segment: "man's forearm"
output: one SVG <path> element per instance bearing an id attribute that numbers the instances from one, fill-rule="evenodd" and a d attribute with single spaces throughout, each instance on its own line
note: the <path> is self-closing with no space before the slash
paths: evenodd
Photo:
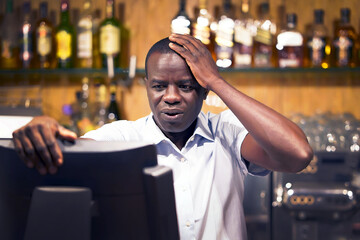
<path id="1" fill-rule="evenodd" d="M 303 132 L 298 126 L 282 115 L 263 104 L 239 91 L 229 84 L 224 80 L 220 78 L 210 84 L 210 89 L 220 97 L 229 108 L 237 117 L 249 132 L 252 137 L 265 153 L 268 158 L 263 164 L 262 160 L 260 163 L 273 170 L 296 171 L 300 170 L 312 158 L 312 151 Z M 250 161 L 254 160 L 257 164 L 260 159 L 253 159 L 260 155 L 249 152 L 243 152 L 245 158 Z"/>

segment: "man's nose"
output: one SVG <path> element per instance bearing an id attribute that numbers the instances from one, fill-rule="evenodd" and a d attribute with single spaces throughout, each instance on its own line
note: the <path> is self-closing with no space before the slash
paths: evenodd
<path id="1" fill-rule="evenodd" d="M 179 89 L 175 86 L 171 86 L 170 84 L 166 90 L 165 95 L 164 93 L 163 99 L 166 103 L 170 104 L 174 104 L 180 102 L 181 97 L 179 93 Z"/>

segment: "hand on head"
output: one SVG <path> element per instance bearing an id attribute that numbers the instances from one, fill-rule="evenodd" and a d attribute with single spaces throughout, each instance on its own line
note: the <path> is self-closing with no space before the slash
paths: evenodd
<path id="1" fill-rule="evenodd" d="M 21 158 L 27 166 L 31 168 L 35 167 L 39 172 L 41 174 L 51 173 L 52 174 L 56 173 L 58 167 L 62 165 L 63 161 L 62 151 L 57 143 L 56 138 L 73 141 L 77 138 L 77 135 L 73 132 L 62 127 L 55 119 L 45 116 L 35 117 L 31 122 L 19 129 L 13 132 L 13 140 L 15 148 Z"/>
<path id="2" fill-rule="evenodd" d="M 189 35 L 173 34 L 169 36 L 170 40 L 178 44 L 169 43 L 169 47 L 175 51 L 183 57 L 190 68 L 194 76 L 200 85 L 206 89 L 211 90 L 211 85 L 214 81 L 222 79 L 218 71 L 218 69 L 209 51 L 203 43 L 199 40 Z"/>

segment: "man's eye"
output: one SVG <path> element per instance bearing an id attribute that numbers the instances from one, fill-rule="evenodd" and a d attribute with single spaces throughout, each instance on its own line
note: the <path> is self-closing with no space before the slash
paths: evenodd
<path id="1" fill-rule="evenodd" d="M 190 85 L 180 85 L 179 88 L 185 90 L 191 90 L 194 88 Z"/>
<path id="2" fill-rule="evenodd" d="M 152 87 L 153 89 L 160 90 L 164 88 L 166 86 L 162 85 L 153 85 Z"/>

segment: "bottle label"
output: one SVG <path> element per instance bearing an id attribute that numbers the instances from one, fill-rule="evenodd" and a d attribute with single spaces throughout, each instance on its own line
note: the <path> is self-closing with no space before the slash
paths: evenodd
<path id="1" fill-rule="evenodd" d="M 72 39 L 71 34 L 65 31 L 60 31 L 56 34 L 57 46 L 57 57 L 62 60 L 65 60 L 71 57 L 71 49 Z"/>
<path id="2" fill-rule="evenodd" d="M 210 44 L 210 28 L 207 26 L 200 26 L 199 24 L 195 24 L 194 27 L 193 31 L 193 36 L 201 41 L 203 44 L 208 45 Z"/>
<path id="3" fill-rule="evenodd" d="M 238 43 L 236 41 L 234 48 L 234 59 L 235 67 L 249 67 L 251 66 L 252 58 L 252 46 L 242 45 L 244 44 Z"/>
<path id="4" fill-rule="evenodd" d="M 250 54 L 241 54 L 234 52 L 234 57 L 235 67 L 251 67 L 251 58 L 252 58 Z"/>
<path id="5" fill-rule="evenodd" d="M 2 48 L 1 56 L 4 58 L 12 58 L 13 56 L 11 44 L 11 41 L 5 40 L 3 40 L 2 42 L 2 46 L 1 50 Z"/>
<path id="6" fill-rule="evenodd" d="M 272 35 L 270 31 L 271 30 L 265 30 L 261 28 L 257 28 L 257 30 L 256 34 L 254 38 L 255 41 L 262 43 L 266 45 L 272 45 Z"/>
<path id="7" fill-rule="evenodd" d="M 103 54 L 109 55 L 118 54 L 120 51 L 120 30 L 118 27 L 111 25 L 106 25 L 100 28 L 100 52 Z"/>
<path id="8" fill-rule="evenodd" d="M 51 28 L 50 28 L 47 26 L 40 26 L 37 32 L 37 40 L 38 38 L 37 45 L 37 51 L 40 56 L 45 56 L 49 54 L 50 54 L 52 48 L 51 33 Z"/>
<path id="9" fill-rule="evenodd" d="M 352 39 L 349 38 L 345 36 L 340 36 L 339 38 L 335 39 L 334 44 L 336 51 L 336 61 L 338 66 L 346 66 L 349 64 L 352 57 L 353 42 Z"/>
<path id="10" fill-rule="evenodd" d="M 257 67 L 270 67 L 272 66 L 271 62 L 272 52 L 272 46 L 260 43 L 257 43 L 255 46 L 254 61 L 254 65 Z"/>
<path id="11" fill-rule="evenodd" d="M 229 47 L 227 48 L 232 48 L 234 44 L 233 40 L 234 30 L 234 23 L 232 19 L 226 18 L 218 22 L 218 29 L 217 29 L 215 41 L 218 46 Z"/>
<path id="12" fill-rule="evenodd" d="M 178 17 L 172 20 L 171 25 L 171 31 L 172 33 L 183 34 L 190 34 L 190 21 L 186 18 L 183 16 L 178 16 Z"/>
<path id="13" fill-rule="evenodd" d="M 300 46 L 295 47 L 291 46 L 287 46 L 280 50 L 279 53 L 279 66 L 280 68 L 295 67 L 302 67 L 303 53 L 303 48 Z"/>
<path id="14" fill-rule="evenodd" d="M 251 33 L 249 29 L 245 28 L 245 27 L 240 25 L 236 25 L 235 28 L 235 42 L 239 43 L 243 45 L 251 47 L 253 44 L 253 38 Z"/>
<path id="15" fill-rule="evenodd" d="M 25 62 L 29 61 L 31 59 L 32 55 L 32 35 L 30 29 L 30 24 L 27 24 L 23 25 L 21 37 L 21 52 L 20 59 Z"/>
<path id="16" fill-rule="evenodd" d="M 92 56 L 92 31 L 90 30 L 86 30 L 86 31 L 79 33 L 77 41 L 78 43 L 78 48 L 77 46 L 78 53 L 78 57 L 81 58 L 91 58 Z"/>
<path id="17" fill-rule="evenodd" d="M 314 38 L 310 38 L 307 44 L 308 47 L 310 60 L 313 66 L 321 66 L 321 64 L 325 57 L 325 52 L 326 42 L 325 38 L 315 37 Z"/>

